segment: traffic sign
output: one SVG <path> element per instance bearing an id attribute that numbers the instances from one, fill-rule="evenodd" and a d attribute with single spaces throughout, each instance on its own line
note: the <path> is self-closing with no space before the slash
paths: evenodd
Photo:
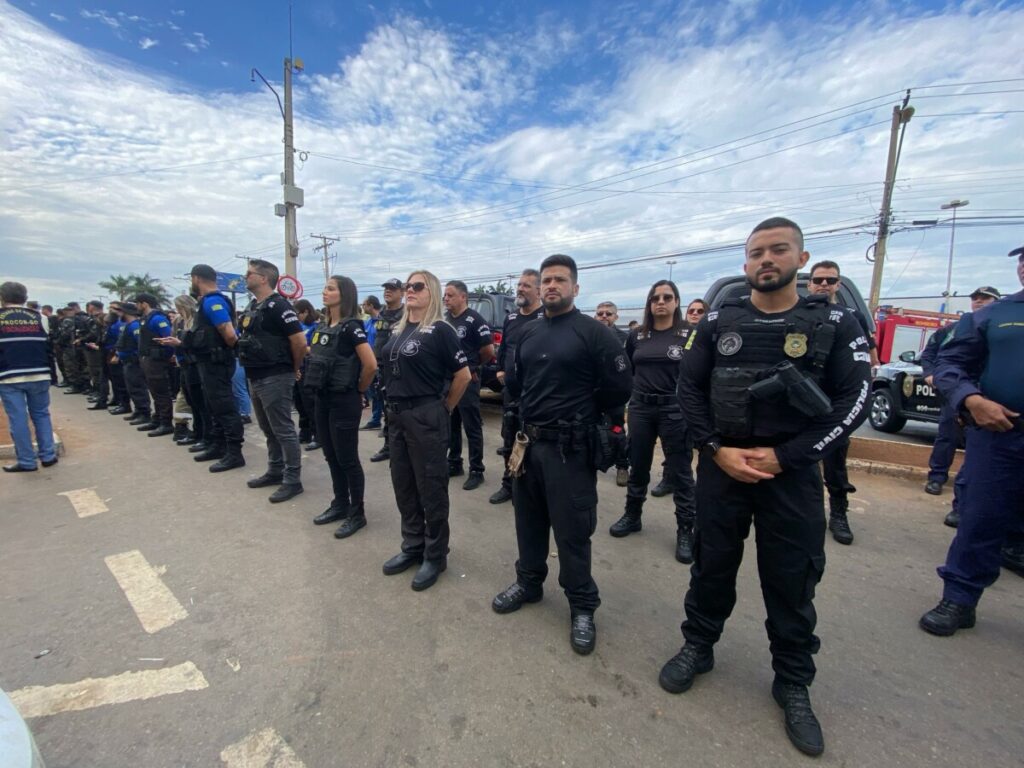
<path id="1" fill-rule="evenodd" d="M 246 291 L 246 287 L 245 276 L 240 274 L 218 272 L 216 282 L 218 291 L 236 293 L 241 293 Z"/>
<path id="2" fill-rule="evenodd" d="M 300 298 L 303 294 L 303 287 L 296 277 L 285 275 L 279 278 L 277 285 L 277 292 L 284 297 L 288 299 L 293 300 Z"/>

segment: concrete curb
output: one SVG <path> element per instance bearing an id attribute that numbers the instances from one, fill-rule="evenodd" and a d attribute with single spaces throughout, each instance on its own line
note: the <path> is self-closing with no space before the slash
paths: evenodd
<path id="1" fill-rule="evenodd" d="M 0 444 L 0 459 L 11 459 L 16 458 L 15 448 L 13 444 Z M 66 452 L 64 445 L 58 433 L 54 432 L 53 437 L 56 449 L 57 456 L 64 456 Z M 34 446 L 38 452 L 38 446 L 34 441 Z"/>
<path id="2" fill-rule="evenodd" d="M 927 480 L 928 474 L 928 469 L 904 465 L 850 458 L 847 462 L 848 470 L 863 472 L 869 474 L 916 480 L 923 482 Z"/>

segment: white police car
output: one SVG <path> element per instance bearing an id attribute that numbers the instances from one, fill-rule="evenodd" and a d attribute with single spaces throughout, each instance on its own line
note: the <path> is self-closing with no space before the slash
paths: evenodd
<path id="1" fill-rule="evenodd" d="M 922 368 L 917 362 L 917 356 L 913 351 L 901 353 L 898 360 L 880 366 L 872 382 L 869 416 L 870 425 L 878 431 L 893 433 L 902 430 L 908 420 L 938 423 L 941 407 L 941 400 L 935 387 L 925 382 Z"/>

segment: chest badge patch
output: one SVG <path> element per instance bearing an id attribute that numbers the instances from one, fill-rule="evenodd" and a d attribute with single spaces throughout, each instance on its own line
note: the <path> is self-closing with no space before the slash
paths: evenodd
<path id="1" fill-rule="evenodd" d="M 251 322 L 251 317 L 247 315 L 243 318 L 243 319 L 241 324 L 243 329 L 248 328 Z"/>
<path id="2" fill-rule="evenodd" d="M 786 355 L 792 358 L 798 358 L 806 355 L 808 350 L 806 334 L 798 333 L 791 333 L 786 336 L 784 344 L 784 351 Z"/>
<path id="3" fill-rule="evenodd" d="M 467 330 L 465 326 L 461 325 L 457 327 L 457 334 L 460 339 L 465 338 L 467 334 Z"/>
<path id="4" fill-rule="evenodd" d="M 628 364 L 625 357 L 621 355 L 616 357 L 614 362 L 617 372 L 621 373 L 625 371 Z"/>
<path id="5" fill-rule="evenodd" d="M 317 341 L 320 345 L 325 346 L 329 344 L 330 340 L 330 336 L 326 334 L 322 335 L 318 334 L 319 337 Z"/>
<path id="6" fill-rule="evenodd" d="M 915 379 L 913 375 L 906 375 L 903 380 L 902 385 L 902 392 L 905 398 L 909 398 L 913 395 Z"/>
<path id="7" fill-rule="evenodd" d="M 724 356 L 732 356 L 739 352 L 743 345 L 743 339 L 737 332 L 727 332 L 720 337 L 717 344 L 717 351 Z"/>
<path id="8" fill-rule="evenodd" d="M 681 360 L 683 350 L 681 346 L 677 345 L 671 345 L 667 351 L 667 355 L 670 359 L 675 360 Z"/>

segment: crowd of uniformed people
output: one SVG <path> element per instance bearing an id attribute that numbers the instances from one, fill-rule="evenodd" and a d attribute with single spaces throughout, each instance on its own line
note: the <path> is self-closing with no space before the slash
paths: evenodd
<path id="1" fill-rule="evenodd" d="M 685 645 L 663 667 L 658 682 L 670 693 L 682 693 L 714 666 L 714 647 L 736 602 L 736 578 L 749 530 L 753 527 L 775 680 L 772 689 L 792 743 L 808 755 L 822 754 L 825 742 L 807 693 L 815 673 L 815 588 L 824 571 L 826 529 L 842 544 L 851 544 L 845 455 L 850 436 L 867 414 L 874 345 L 866 318 L 835 302 L 841 277 L 836 262 L 819 262 L 810 269 L 809 296 L 799 295 L 795 277 L 809 260 L 798 225 L 773 217 L 756 226 L 747 242 L 744 270 L 750 295 L 710 308 L 699 298 L 685 304 L 675 282 L 660 279 L 649 289 L 641 321 L 623 333 L 614 303 L 601 302 L 593 319 L 577 310 L 578 276 L 574 259 L 557 254 L 522 272 L 516 287 L 516 309 L 504 321 L 497 351 L 486 320 L 469 306 L 467 285 L 421 270 L 383 283 L 383 301 L 372 295 L 360 302 L 352 279 L 333 275 L 323 289 L 321 307 L 288 300 L 275 291 L 279 272 L 269 261 L 252 260 L 245 277 L 252 302 L 239 312 L 217 287 L 217 273 L 204 263 L 192 267 L 190 293 L 175 298 L 173 311 L 147 292 L 122 302 L 71 304 L 45 323 L 16 283 L 4 283 L 0 336 L 0 385 L 5 405 L 23 379 L 30 418 L 44 431 L 37 382 L 56 383 L 58 366 L 68 393 L 90 394 L 91 408 L 119 415 L 150 437 L 172 437 L 215 474 L 245 466 L 243 421 L 251 412 L 266 439 L 266 468 L 248 487 L 275 487 L 269 501 L 284 502 L 302 493 L 300 445 L 323 449 L 334 496 L 314 524 L 341 523 L 333 535 L 345 539 L 366 526 L 365 479 L 358 452 L 359 430 L 381 433 L 383 444 L 370 461 L 387 461 L 401 524 L 401 550 L 382 565 L 388 576 L 416 567 L 412 589 L 429 589 L 446 569 L 449 550 L 449 479 L 466 473 L 465 491 L 481 487 L 485 471 L 480 396 L 482 367 L 495 358 L 502 387 L 501 481 L 489 502 L 513 502 L 518 551 L 513 582 L 493 598 L 493 610 L 504 615 L 543 598 L 552 532 L 557 549 L 558 579 L 570 607 L 570 645 L 580 655 L 594 650 L 600 594 L 591 569 L 591 539 L 597 523 L 597 472 L 616 468 L 617 484 L 625 487 L 624 511 L 608 532 L 617 539 L 641 531 L 646 494 L 672 496 L 677 526 L 675 559 L 692 566 L 682 629 Z M 968 462 L 961 474 L 958 533 L 940 574 L 946 586 L 941 603 L 921 618 L 922 629 L 944 636 L 974 624 L 977 599 L 999 573 L 1001 547 L 1023 528 L 1024 290 L 964 317 L 938 350 L 931 374 L 953 411 L 968 418 Z M 48 341 L 43 357 L 2 334 L 16 327 L 24 340 Z M 665 458 L 660 482 L 650 489 L 657 442 Z M 46 467 L 58 462 L 52 446 L 40 438 L 38 455 Z M 19 448 L 19 462 L 6 471 L 34 471 L 37 463 Z M 1017 249 L 1019 279 L 1024 285 L 1024 249 Z M 469 471 L 463 463 L 463 430 Z"/>

